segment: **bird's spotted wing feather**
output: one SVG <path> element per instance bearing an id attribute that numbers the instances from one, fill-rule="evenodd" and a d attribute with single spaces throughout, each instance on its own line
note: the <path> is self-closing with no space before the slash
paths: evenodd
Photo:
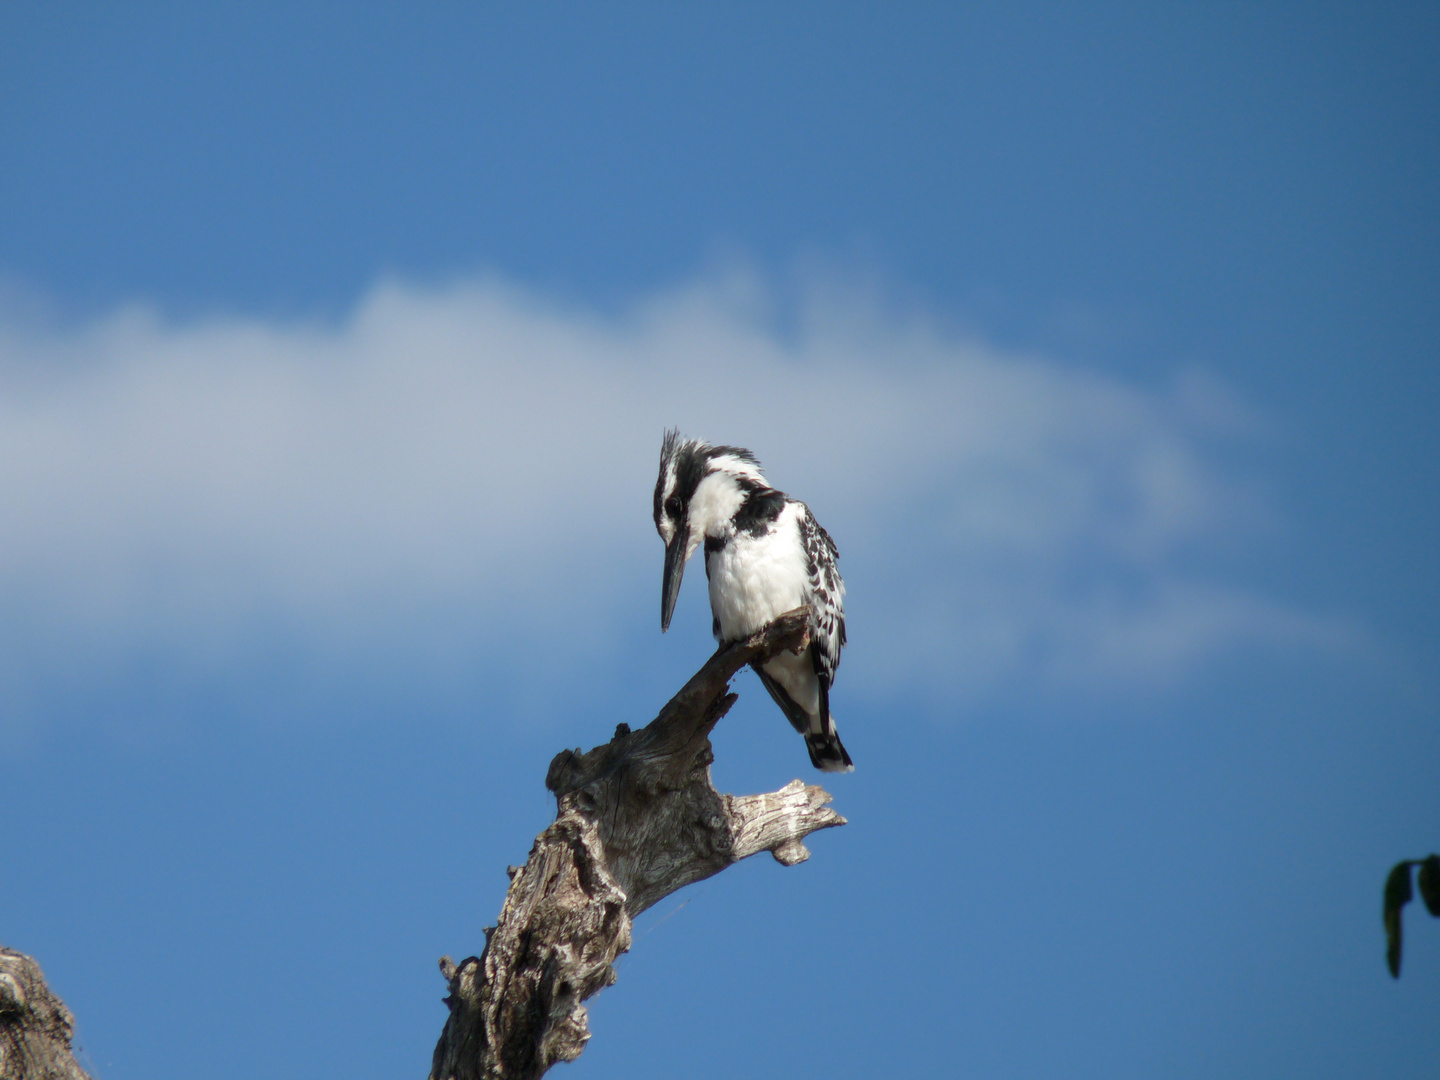
<path id="1" fill-rule="evenodd" d="M 828 689 L 833 683 L 846 637 L 843 607 L 844 586 L 837 567 L 838 549 L 825 529 L 818 524 L 807 506 L 801 503 L 799 517 L 800 533 L 805 552 L 809 582 L 809 599 L 812 609 L 810 628 L 816 671 L 822 682 L 823 694 L 828 698 Z"/>

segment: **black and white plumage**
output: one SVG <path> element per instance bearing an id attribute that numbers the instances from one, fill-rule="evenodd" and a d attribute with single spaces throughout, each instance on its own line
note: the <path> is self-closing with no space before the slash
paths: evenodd
<path id="1" fill-rule="evenodd" d="M 792 725 L 804 735 L 813 765 L 824 771 L 849 771 L 854 767 L 837 734 L 828 700 L 846 637 L 843 607 L 844 586 L 836 565 L 838 549 L 805 504 L 769 486 L 754 455 L 742 448 L 712 445 L 669 430 L 664 437 L 654 501 L 655 525 L 666 546 L 662 592 L 662 631 L 668 629 L 687 561 L 703 544 L 715 636 L 722 645 L 747 638 L 785 612 L 807 603 L 811 607 L 810 644 L 801 656 L 786 652 L 754 670 Z"/>

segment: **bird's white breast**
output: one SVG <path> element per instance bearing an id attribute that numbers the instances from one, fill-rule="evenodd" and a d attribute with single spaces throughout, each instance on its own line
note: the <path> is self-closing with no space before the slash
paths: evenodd
<path id="1" fill-rule="evenodd" d="M 717 551 L 706 552 L 712 612 L 719 624 L 719 637 L 722 642 L 748 637 L 782 614 L 807 602 L 809 589 L 807 562 L 798 524 L 799 505 L 788 503 L 766 533 L 757 537 L 741 530 L 733 536 Z"/>

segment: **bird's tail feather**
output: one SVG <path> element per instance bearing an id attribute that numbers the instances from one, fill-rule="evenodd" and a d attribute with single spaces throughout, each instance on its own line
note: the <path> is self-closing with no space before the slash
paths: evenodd
<path id="1" fill-rule="evenodd" d="M 846 772 L 853 771 L 854 766 L 838 735 L 834 730 L 832 722 L 831 729 L 827 732 L 805 734 L 805 740 L 811 761 L 815 768 L 827 772 Z"/>

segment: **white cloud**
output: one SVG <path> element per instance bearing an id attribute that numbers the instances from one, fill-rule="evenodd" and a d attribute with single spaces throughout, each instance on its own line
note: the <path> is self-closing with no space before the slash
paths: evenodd
<path id="1" fill-rule="evenodd" d="M 1337 626 L 1230 583 L 1186 576 L 1187 552 L 1224 547 L 1237 530 L 1263 533 L 1267 508 L 1214 452 L 1262 421 L 1214 381 L 1190 375 L 1165 395 L 1042 358 L 1010 355 L 946 334 L 918 318 L 888 319 L 845 295 L 811 298 L 789 332 L 767 319 L 765 288 L 740 274 L 657 296 L 616 317 L 560 305 L 488 278 L 437 290 L 380 284 L 339 324 L 234 318 L 175 322 L 137 306 L 74 329 L 41 329 L 0 320 L 0 589 L 16 647 L 2 693 L 34 700 L 26 651 L 66 648 L 108 664 L 140 651 L 219 670 L 257 626 L 282 626 L 297 648 L 369 663 L 415 643 L 429 612 L 485 612 L 471 624 L 532 625 L 563 607 L 568 616 L 545 627 L 554 647 L 579 656 L 634 602 L 657 607 L 659 548 L 647 517 L 659 436 L 664 426 L 756 449 L 776 483 L 807 499 L 840 543 L 852 599 L 852 678 L 913 681 L 917 665 L 964 694 L 1016 675 L 1104 687 L 1118 680 L 1181 678 L 1218 649 L 1334 642 Z"/>

